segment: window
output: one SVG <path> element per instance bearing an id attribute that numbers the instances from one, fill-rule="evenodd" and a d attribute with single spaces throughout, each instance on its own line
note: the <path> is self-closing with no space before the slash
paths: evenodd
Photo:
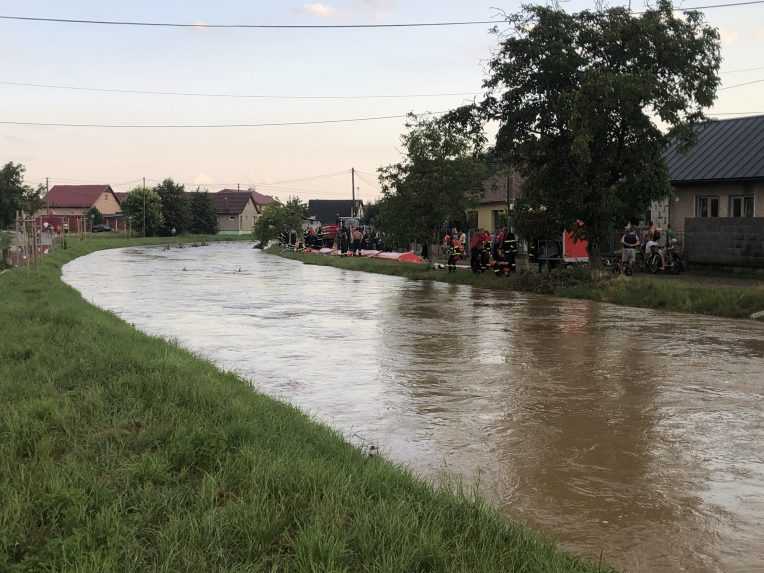
<path id="1" fill-rule="evenodd" d="M 495 231 L 507 225 L 506 211 L 494 210 L 492 212 L 492 216 L 493 230 Z"/>
<path id="2" fill-rule="evenodd" d="M 754 199 L 753 195 L 730 196 L 730 217 L 754 217 Z"/>
<path id="3" fill-rule="evenodd" d="M 697 201 L 696 216 L 704 218 L 713 217 L 719 217 L 719 196 L 703 196 L 698 198 Z"/>

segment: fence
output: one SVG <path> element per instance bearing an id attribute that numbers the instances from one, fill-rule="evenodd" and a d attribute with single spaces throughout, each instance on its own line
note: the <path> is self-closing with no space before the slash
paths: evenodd
<path id="1" fill-rule="evenodd" d="M 685 252 L 687 260 L 692 264 L 755 268 L 764 268 L 764 218 L 688 218 L 685 222 Z"/>

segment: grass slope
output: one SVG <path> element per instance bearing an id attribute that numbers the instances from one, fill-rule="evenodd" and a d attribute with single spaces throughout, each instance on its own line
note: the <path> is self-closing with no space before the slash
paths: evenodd
<path id="1" fill-rule="evenodd" d="M 741 287 L 719 286 L 693 283 L 691 278 L 680 280 L 656 278 L 645 276 L 607 278 L 599 281 L 592 281 L 588 273 L 580 271 L 567 271 L 539 274 L 534 272 L 518 273 L 508 277 L 497 277 L 491 273 L 477 274 L 461 270 L 455 273 L 450 273 L 427 266 L 376 259 L 329 256 L 289 252 L 271 248 L 268 252 L 309 264 L 331 266 L 346 269 L 400 276 L 415 280 L 431 280 L 493 289 L 525 291 L 571 298 L 580 298 L 629 306 L 653 308 L 679 312 L 711 315 L 732 318 L 747 318 L 753 313 L 764 310 L 764 286 Z"/>
<path id="2" fill-rule="evenodd" d="M 257 393 L 244 381 L 167 342 L 140 333 L 112 315 L 88 304 L 59 278 L 63 263 L 95 249 L 128 245 L 128 240 L 73 241 L 71 248 L 48 255 L 37 271 L 14 270 L 0 277 L 0 571 L 75 571 L 79 572 L 134 571 L 383 571 L 588 572 L 599 570 L 557 550 L 524 527 L 507 522 L 477 500 L 427 484 L 381 458 L 369 458 L 292 407 Z"/>

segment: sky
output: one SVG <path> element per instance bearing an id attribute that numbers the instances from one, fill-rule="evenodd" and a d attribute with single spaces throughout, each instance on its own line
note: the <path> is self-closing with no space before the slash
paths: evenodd
<path id="1" fill-rule="evenodd" d="M 480 93 L 486 62 L 498 41 L 486 25 L 428 28 L 246 30 L 150 28 L 0 21 L 1 81 L 115 89 L 300 96 Z M 403 118 L 331 125 L 211 129 L 110 129 L 0 125 L 0 163 L 19 162 L 27 166 L 26 182 L 35 185 L 49 179 L 51 184 L 108 183 L 118 192 L 171 177 L 193 189 L 200 185 L 214 191 L 239 185 L 282 198 L 349 198 L 352 191 L 350 168 L 357 168 L 356 196 L 367 201 L 378 197 L 376 169 L 399 159 Z M 442 111 L 473 100 L 469 95 L 334 100 L 229 98 L 104 93 L 0 84 L 0 121 L 165 124 L 293 122 Z M 518 11 L 521 2 L 466 0 L 329 0 L 323 2 L 232 0 L 131 0 L 0 0 L 0 15 L 196 23 L 309 24 L 387 23 L 492 19 L 498 6 L 506 12 Z M 709 22 L 721 30 L 723 87 L 764 78 L 764 4 L 705 11 Z M 711 113 L 764 112 L 764 82 L 722 91 Z M 569 12 L 592 7 L 594 3 L 572 0 L 561 5 Z M 691 0 L 686 7 L 717 2 Z"/>

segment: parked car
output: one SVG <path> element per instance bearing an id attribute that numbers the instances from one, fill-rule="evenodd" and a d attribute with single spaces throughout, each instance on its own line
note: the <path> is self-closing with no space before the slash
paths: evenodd
<path id="1" fill-rule="evenodd" d="M 92 232 L 96 233 L 101 232 L 112 232 L 112 228 L 107 224 L 100 224 L 98 225 L 94 225 L 92 229 Z"/>

